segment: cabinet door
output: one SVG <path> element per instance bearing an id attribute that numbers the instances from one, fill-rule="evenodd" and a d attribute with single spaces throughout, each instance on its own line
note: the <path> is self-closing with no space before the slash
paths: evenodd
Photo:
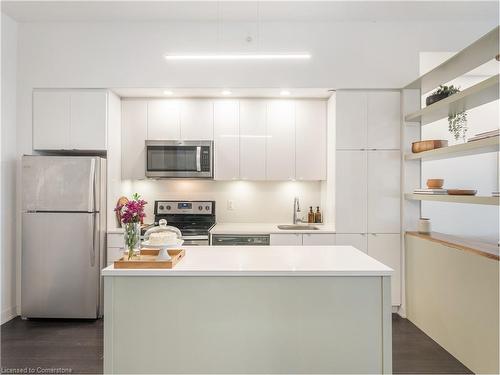
<path id="1" fill-rule="evenodd" d="M 367 93 L 367 140 L 367 148 L 384 149 L 400 149 L 400 130 L 401 126 L 400 103 L 400 93 L 393 91 L 376 91 Z"/>
<path id="2" fill-rule="evenodd" d="M 69 92 L 56 90 L 52 91 L 41 91 L 35 90 L 33 93 L 33 150 L 61 150 L 70 148 L 70 96 Z"/>
<path id="3" fill-rule="evenodd" d="M 367 147 L 367 98 L 365 92 L 351 91 L 343 91 L 339 90 L 336 94 L 336 149 L 363 149 Z"/>
<path id="4" fill-rule="evenodd" d="M 266 180 L 266 112 L 267 114 L 266 102 L 262 100 L 240 100 L 240 176 L 242 179 L 255 180 Z"/>
<path id="5" fill-rule="evenodd" d="M 186 140 L 213 140 L 214 133 L 213 102 L 212 100 L 204 99 L 190 99 L 181 101 L 180 121 L 181 125 L 181 139 Z"/>
<path id="6" fill-rule="evenodd" d="M 350 151 L 344 150 L 336 153 L 336 210 L 336 228 L 339 233 L 363 233 L 367 232 L 367 151 Z"/>
<path id="7" fill-rule="evenodd" d="M 146 161 L 145 150 L 145 142 L 147 135 L 147 119 L 148 105 L 147 101 L 141 100 L 126 100 L 122 102 L 122 179 L 145 179 L 145 165 Z"/>
<path id="8" fill-rule="evenodd" d="M 360 250 L 366 253 L 368 252 L 367 236 L 365 233 L 355 234 L 344 234 L 336 233 L 336 245 L 341 246 L 352 246 L 359 250 Z"/>
<path id="9" fill-rule="evenodd" d="M 296 152 L 296 176 L 297 180 L 326 180 L 326 174 L 327 147 L 326 120 L 326 102 L 315 100 L 299 100 L 295 102 L 295 119 L 296 133 L 295 138 Z"/>
<path id="10" fill-rule="evenodd" d="M 284 180 L 295 179 L 295 125 L 294 102 L 286 100 L 273 100 L 268 102 L 266 149 L 266 176 L 267 180 Z"/>
<path id="11" fill-rule="evenodd" d="M 290 246 L 299 246 L 303 244 L 303 239 L 302 234 L 292 233 L 283 234 L 279 233 L 281 234 L 271 234 L 270 237 L 270 245 L 273 246 L 287 245 Z"/>
<path id="12" fill-rule="evenodd" d="M 368 237 L 368 254 L 372 257 L 391 268 L 394 269 L 394 273 L 391 279 L 391 285 L 392 305 L 400 305 L 401 303 L 401 242 L 399 234 L 370 234 Z"/>
<path id="13" fill-rule="evenodd" d="M 400 151 L 368 151 L 368 232 L 373 233 L 400 233 Z"/>
<path id="14" fill-rule="evenodd" d="M 236 100 L 218 100 L 214 102 L 214 132 L 215 180 L 230 180 L 239 178 L 239 102 Z"/>
<path id="15" fill-rule="evenodd" d="M 302 244 L 311 246 L 324 245 L 322 246 L 330 245 L 332 246 L 336 244 L 336 235 L 334 234 L 325 233 L 321 234 L 314 234 L 306 233 L 302 235 L 303 239 Z"/>
<path id="16" fill-rule="evenodd" d="M 71 113 L 70 130 L 71 148 L 79 150 L 106 150 L 107 146 L 107 91 L 95 91 L 81 90 L 81 91 L 71 91 Z"/>
<path id="17" fill-rule="evenodd" d="M 177 140 L 181 139 L 180 114 L 180 104 L 178 100 L 150 100 L 148 103 L 147 118 L 147 140 Z"/>

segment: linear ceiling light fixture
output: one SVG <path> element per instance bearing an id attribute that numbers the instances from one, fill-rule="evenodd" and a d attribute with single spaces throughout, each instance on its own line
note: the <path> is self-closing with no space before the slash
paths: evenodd
<path id="1" fill-rule="evenodd" d="M 303 60 L 310 59 L 311 55 L 308 53 L 285 53 L 281 54 L 273 53 L 260 53 L 258 54 L 167 54 L 164 56 L 166 60 Z"/>

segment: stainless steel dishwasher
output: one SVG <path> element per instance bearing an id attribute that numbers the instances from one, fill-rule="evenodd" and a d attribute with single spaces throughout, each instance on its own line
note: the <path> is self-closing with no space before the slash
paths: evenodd
<path id="1" fill-rule="evenodd" d="M 270 238 L 269 234 L 237 234 L 233 235 L 227 234 L 213 234 L 211 237 L 211 245 L 216 246 L 269 246 L 270 242 Z"/>

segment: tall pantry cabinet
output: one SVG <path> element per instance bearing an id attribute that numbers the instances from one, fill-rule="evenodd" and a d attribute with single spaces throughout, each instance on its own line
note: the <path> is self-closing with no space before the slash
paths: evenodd
<path id="1" fill-rule="evenodd" d="M 336 94 L 336 213 L 337 245 L 352 245 L 372 256 L 395 270 L 392 280 L 392 303 L 395 307 L 401 304 L 401 236 L 400 211 L 400 176 L 401 162 L 400 139 L 400 91 L 383 90 L 379 91 L 338 90 Z"/>

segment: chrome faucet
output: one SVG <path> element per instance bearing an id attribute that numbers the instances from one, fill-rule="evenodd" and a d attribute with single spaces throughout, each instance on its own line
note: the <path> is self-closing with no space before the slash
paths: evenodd
<path id="1" fill-rule="evenodd" d="M 300 207 L 299 198 L 297 197 L 294 198 L 293 211 L 293 224 L 296 224 L 300 222 L 303 222 L 303 220 L 297 217 L 297 213 L 299 213 L 301 212 Z"/>

